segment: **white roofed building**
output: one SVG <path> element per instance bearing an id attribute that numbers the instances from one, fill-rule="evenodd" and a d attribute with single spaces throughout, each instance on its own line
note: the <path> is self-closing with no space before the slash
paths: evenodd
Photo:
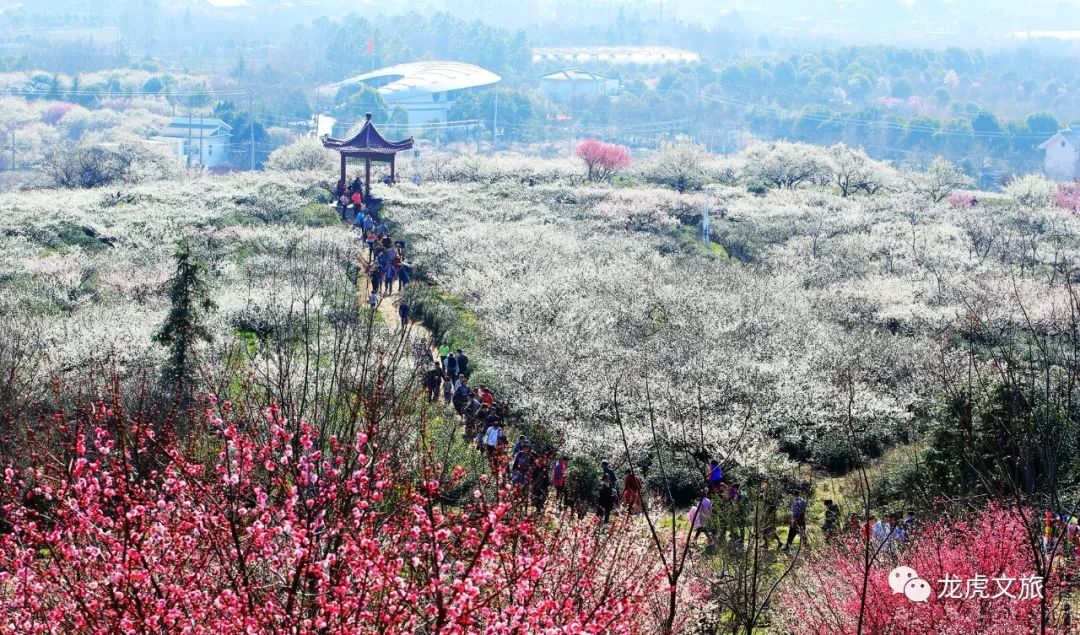
<path id="1" fill-rule="evenodd" d="M 601 61 L 616 65 L 647 65 L 651 66 L 673 64 L 685 62 L 693 63 L 700 60 L 700 55 L 696 52 L 664 46 L 619 46 L 543 47 L 533 48 L 533 61 L 537 63 L 549 62 L 574 63 L 578 64 Z"/>
<path id="2" fill-rule="evenodd" d="M 570 101 L 577 97 L 592 97 L 609 95 L 619 90 L 620 84 L 619 80 L 605 77 L 589 71 L 578 69 L 563 69 L 541 77 L 541 90 L 548 99 L 555 102 L 563 102 Z"/>
<path id="3" fill-rule="evenodd" d="M 232 128 L 221 119 L 210 117 L 172 117 L 169 126 L 151 138 L 154 140 L 168 143 L 174 155 L 187 165 L 200 165 L 211 168 L 218 167 L 228 162 Z"/>
<path id="4" fill-rule="evenodd" d="M 446 121 L 449 110 L 462 91 L 492 85 L 502 80 L 499 76 L 485 69 L 466 63 L 447 61 L 423 61 L 396 65 L 361 74 L 322 88 L 323 92 L 336 94 L 340 89 L 364 84 L 376 90 L 389 107 L 400 106 L 407 112 L 410 126 L 420 126 L 436 121 Z"/>
<path id="5" fill-rule="evenodd" d="M 1080 177 L 1080 131 L 1074 131 L 1070 129 L 1064 129 L 1055 134 L 1050 139 L 1037 146 L 1045 152 L 1044 161 L 1044 171 L 1047 176 L 1055 181 L 1064 182 L 1072 181 Z"/>

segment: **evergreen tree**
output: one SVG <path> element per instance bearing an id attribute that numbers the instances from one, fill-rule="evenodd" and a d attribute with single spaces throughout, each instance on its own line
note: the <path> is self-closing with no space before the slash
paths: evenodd
<path id="1" fill-rule="evenodd" d="M 164 323 L 153 338 L 159 344 L 170 349 L 169 359 L 163 371 L 163 383 L 166 388 L 178 394 L 182 402 L 186 401 L 196 380 L 194 348 L 199 341 L 210 342 L 212 337 L 205 323 L 207 315 L 216 308 L 211 298 L 207 263 L 197 252 L 191 239 L 185 238 L 179 242 L 174 256 L 176 264 L 175 275 L 169 280 L 170 311 Z"/>

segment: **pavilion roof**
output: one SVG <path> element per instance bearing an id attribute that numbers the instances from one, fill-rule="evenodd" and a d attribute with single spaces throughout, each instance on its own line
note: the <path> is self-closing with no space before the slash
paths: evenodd
<path id="1" fill-rule="evenodd" d="M 381 156 L 390 155 L 413 148 L 413 137 L 398 141 L 388 141 L 380 134 L 371 121 L 371 114 L 367 112 L 365 123 L 359 132 L 349 140 L 340 140 L 327 137 L 323 139 L 324 147 L 349 155 L 370 155 Z"/>

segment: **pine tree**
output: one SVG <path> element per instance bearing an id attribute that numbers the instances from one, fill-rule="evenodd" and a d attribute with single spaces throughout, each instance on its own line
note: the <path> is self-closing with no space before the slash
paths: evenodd
<path id="1" fill-rule="evenodd" d="M 211 298 L 207 263 L 197 252 L 191 240 L 186 238 L 179 241 L 174 257 L 176 264 L 175 274 L 168 283 L 171 308 L 166 320 L 154 337 L 154 341 L 170 349 L 169 359 L 163 371 L 163 384 L 180 398 L 182 404 L 186 402 L 196 381 L 195 366 L 195 347 L 199 341 L 210 342 L 212 337 L 205 324 L 206 316 L 216 308 Z"/>

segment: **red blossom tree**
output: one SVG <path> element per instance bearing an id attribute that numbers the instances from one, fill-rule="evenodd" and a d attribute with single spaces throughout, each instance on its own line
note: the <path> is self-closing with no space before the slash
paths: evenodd
<path id="1" fill-rule="evenodd" d="M 443 504 L 442 497 L 461 473 L 444 473 L 422 448 L 405 457 L 380 448 L 371 422 L 352 439 L 319 438 L 311 426 L 287 422 L 276 407 L 266 409 L 263 425 L 246 424 L 230 404 L 211 401 L 201 416 L 206 432 L 179 443 L 170 438 L 168 423 L 142 412 L 127 413 L 116 398 L 53 418 L 49 449 L 33 466 L 5 468 L 0 491 L 0 623 L 20 633 L 585 633 L 638 633 L 650 630 L 648 603 L 661 588 L 658 562 L 627 527 L 602 530 L 592 520 L 549 523 L 524 516 L 512 491 L 484 482 L 465 503 Z"/>
<path id="2" fill-rule="evenodd" d="M 601 181 L 610 179 L 615 173 L 629 166 L 631 162 L 629 149 L 624 146 L 607 143 L 593 139 L 580 142 L 574 154 L 585 163 L 587 170 L 587 177 L 589 181 Z"/>
<path id="3" fill-rule="evenodd" d="M 1031 578 L 1029 534 L 1015 511 L 992 505 L 973 518 L 959 521 L 942 520 L 919 530 L 908 545 L 895 554 L 888 547 L 881 552 L 871 568 L 862 633 L 884 635 L 926 633 L 1022 635 L 1039 631 L 1040 605 L 1038 597 L 1029 599 L 964 597 L 940 597 L 946 576 L 961 580 L 960 588 L 949 593 L 959 596 L 968 594 L 967 581 L 979 575 L 988 577 L 987 592 L 991 597 L 999 592 L 998 577 L 1014 596 L 1021 596 L 1023 577 Z M 829 548 L 813 556 L 781 598 L 780 609 L 787 631 L 795 635 L 847 635 L 856 633 L 863 573 L 860 542 L 855 536 L 848 541 Z M 896 566 L 910 567 L 931 586 L 932 593 L 927 603 L 912 602 L 903 594 L 894 594 L 888 583 L 889 572 Z M 1052 599 L 1058 580 L 1044 582 L 1044 592 Z"/>

